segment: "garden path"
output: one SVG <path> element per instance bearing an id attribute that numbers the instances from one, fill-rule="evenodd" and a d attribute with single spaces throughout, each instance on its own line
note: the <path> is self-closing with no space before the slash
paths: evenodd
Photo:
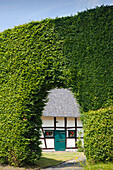
<path id="1" fill-rule="evenodd" d="M 86 157 L 84 156 L 80 156 L 82 157 L 78 157 L 76 160 L 74 159 L 66 161 L 63 162 L 55 166 L 48 167 L 46 168 L 42 168 L 41 170 L 47 169 L 48 170 L 66 170 L 64 169 L 69 170 L 67 169 L 71 170 L 69 169 L 74 170 L 83 170 L 86 162 Z"/>

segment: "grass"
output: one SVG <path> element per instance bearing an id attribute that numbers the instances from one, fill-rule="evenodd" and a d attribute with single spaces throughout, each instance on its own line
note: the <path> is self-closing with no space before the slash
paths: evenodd
<path id="1" fill-rule="evenodd" d="M 43 152 L 42 155 L 41 159 L 38 162 L 37 160 L 37 165 L 33 167 L 28 166 L 19 168 L 20 167 L 14 167 L 6 165 L 0 165 L 0 170 L 27 170 L 25 169 L 33 170 L 37 170 L 44 167 L 49 166 L 56 165 L 63 161 L 74 159 L 78 157 L 82 157 L 84 155 L 83 152 Z M 86 163 L 86 166 L 84 165 L 83 164 L 84 170 L 113 170 L 113 163 L 103 164 L 105 163 L 94 164 L 92 165 L 88 163 Z"/>
<path id="2" fill-rule="evenodd" d="M 81 152 L 43 152 L 42 155 L 41 159 L 37 161 L 36 166 L 34 167 L 30 167 L 28 166 L 20 168 L 18 167 L 14 167 L 6 165 L 0 165 L 0 170 L 25 170 L 26 168 L 30 168 L 30 170 L 32 170 L 36 168 L 36 170 L 40 168 L 42 168 L 48 166 L 56 165 L 62 162 L 63 161 L 74 159 L 75 159 L 75 157 L 83 156 L 84 154 Z"/>
<path id="3" fill-rule="evenodd" d="M 113 163 L 100 163 L 91 165 L 87 163 L 86 167 L 84 167 L 84 170 L 113 170 Z"/>
<path id="4" fill-rule="evenodd" d="M 75 159 L 76 156 L 83 156 L 83 153 L 81 152 L 44 152 L 41 159 L 37 162 L 37 166 L 38 164 L 41 168 L 42 167 L 53 165 L 59 164 L 60 162 L 68 160 Z"/>

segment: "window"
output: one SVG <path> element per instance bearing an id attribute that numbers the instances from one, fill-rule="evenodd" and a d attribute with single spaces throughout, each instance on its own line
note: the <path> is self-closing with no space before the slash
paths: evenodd
<path id="1" fill-rule="evenodd" d="M 75 130 L 69 130 L 68 133 L 68 137 L 73 138 L 75 138 Z"/>
<path id="2" fill-rule="evenodd" d="M 46 130 L 45 133 L 45 137 L 54 137 L 54 134 L 52 130 Z"/>

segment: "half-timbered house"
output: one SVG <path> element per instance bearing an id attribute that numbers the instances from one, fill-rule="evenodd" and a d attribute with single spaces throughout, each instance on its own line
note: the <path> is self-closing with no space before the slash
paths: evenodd
<path id="1" fill-rule="evenodd" d="M 78 139 L 79 134 L 80 130 L 82 132 L 81 139 L 83 142 L 83 127 L 80 119 L 79 106 L 75 98 L 71 92 L 70 90 L 66 89 L 53 89 L 55 90 L 51 90 L 48 96 L 49 99 L 47 104 L 43 112 L 42 121 L 42 126 L 41 139 L 40 139 L 42 144 L 41 145 L 43 151 L 46 150 L 65 151 L 67 151 L 77 149 L 77 147 L 76 143 Z"/>

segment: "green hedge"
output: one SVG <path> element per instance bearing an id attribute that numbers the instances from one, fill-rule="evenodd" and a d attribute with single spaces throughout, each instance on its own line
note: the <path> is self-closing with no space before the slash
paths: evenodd
<path id="1" fill-rule="evenodd" d="M 112 48 L 113 34 L 113 6 L 103 6 L 79 13 L 78 15 L 67 17 L 52 19 L 46 19 L 42 21 L 32 22 L 6 30 L 0 34 L 0 56 L 1 84 L 0 91 L 1 95 L 0 118 L 0 162 L 4 163 L 7 162 L 14 165 L 22 165 L 25 163 L 34 163 L 41 155 L 40 143 L 39 139 L 40 135 L 41 120 L 42 112 L 47 101 L 48 91 L 56 87 L 70 88 L 75 95 L 81 107 L 82 111 L 87 113 L 90 110 L 96 110 L 102 107 L 105 107 L 106 103 L 110 103 L 112 96 L 112 87 L 113 71 L 112 67 L 113 59 L 112 53 L 113 47 Z"/>
<path id="2" fill-rule="evenodd" d="M 113 161 L 113 107 L 107 107 L 109 108 L 100 109 L 97 111 L 89 111 L 85 116 L 84 133 L 84 141 L 85 153 L 88 160 L 95 162 L 108 162 Z"/>

